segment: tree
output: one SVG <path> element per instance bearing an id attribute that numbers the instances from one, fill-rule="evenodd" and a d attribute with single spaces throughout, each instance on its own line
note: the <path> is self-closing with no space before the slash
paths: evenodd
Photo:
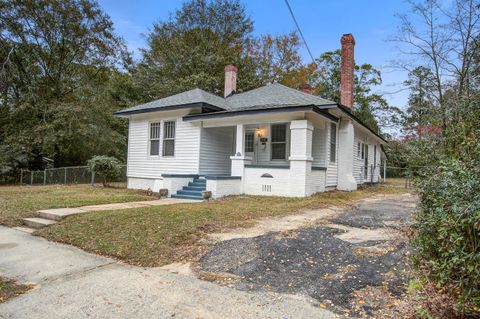
<path id="1" fill-rule="evenodd" d="M 42 168 L 42 157 L 55 158 L 55 165 L 71 165 L 82 164 L 96 152 L 117 154 L 126 148 L 125 138 L 120 138 L 125 132 L 111 114 L 118 106 L 106 103 L 113 76 L 118 73 L 118 62 L 127 56 L 123 40 L 114 34 L 112 21 L 101 10 L 97 2 L 92 0 L 67 0 L 63 1 L 43 0 L 8 0 L 0 2 L 0 81 L 1 85 L 0 106 L 0 147 L 7 151 L 0 154 L 0 160 L 5 169 L 28 165 L 32 168 Z"/>
<path id="2" fill-rule="evenodd" d="M 258 82 L 263 85 L 270 83 L 279 82 L 296 87 L 298 83 L 292 83 L 291 78 L 297 71 L 302 68 L 301 58 L 298 52 L 301 44 L 298 36 L 294 31 L 289 34 L 274 36 L 267 34 L 251 41 L 248 49 L 249 57 L 255 65 Z"/>
<path id="3" fill-rule="evenodd" d="M 366 125 L 376 132 L 380 132 L 379 125 L 383 127 L 392 127 L 398 125 L 402 116 L 402 112 L 397 108 L 390 106 L 382 95 L 373 92 L 374 88 L 382 83 L 381 73 L 370 64 L 364 64 L 360 65 L 355 65 L 354 82 L 354 114 L 360 118 Z M 298 78 L 305 79 L 312 84 L 313 91 L 320 96 L 329 100 L 339 103 L 340 99 L 341 57 L 341 51 L 337 50 L 323 53 L 320 57 L 315 60 L 315 65 L 307 65 L 296 74 Z"/>
<path id="4" fill-rule="evenodd" d="M 253 23 L 238 0 L 216 0 L 212 1 L 202 0 L 192 0 L 187 2 L 167 21 L 154 24 L 152 32 L 147 36 L 148 47 L 142 50 L 142 59 L 135 70 L 135 81 L 137 86 L 142 88 L 142 98 L 147 101 L 163 97 L 198 87 L 219 95 L 223 95 L 223 67 L 228 64 L 236 64 L 242 76 L 237 88 L 241 90 L 251 88 L 254 75 L 253 64 L 245 57 L 247 44 L 250 40 L 253 27 Z"/>

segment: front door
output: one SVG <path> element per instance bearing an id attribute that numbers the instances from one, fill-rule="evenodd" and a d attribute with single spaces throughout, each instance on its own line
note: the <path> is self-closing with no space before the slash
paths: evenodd
<path id="1" fill-rule="evenodd" d="M 244 149 L 245 156 L 251 157 L 252 159 L 254 158 L 255 146 L 255 135 L 253 130 L 246 130 L 245 133 L 245 151 Z"/>

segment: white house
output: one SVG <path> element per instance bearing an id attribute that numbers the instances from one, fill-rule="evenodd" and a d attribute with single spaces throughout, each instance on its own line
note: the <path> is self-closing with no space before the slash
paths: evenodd
<path id="1" fill-rule="evenodd" d="M 225 90 L 223 98 L 199 89 L 195 89 L 120 111 L 116 115 L 129 118 L 127 175 L 129 188 L 158 190 L 167 188 L 171 197 L 196 198 L 201 199 L 203 190 L 211 191 L 213 198 L 239 194 L 291 196 L 302 197 L 332 189 L 348 191 L 356 190 L 358 184 L 377 182 L 380 176 L 380 161 L 385 157 L 380 146 L 387 142 L 367 127 L 352 114 L 353 103 L 354 39 L 352 34 L 342 36 L 341 104 L 335 103 L 313 95 L 308 85 L 301 86 L 302 91 L 279 84 L 267 85 L 247 92 L 236 93 L 237 68 L 232 65 L 225 66 Z"/>

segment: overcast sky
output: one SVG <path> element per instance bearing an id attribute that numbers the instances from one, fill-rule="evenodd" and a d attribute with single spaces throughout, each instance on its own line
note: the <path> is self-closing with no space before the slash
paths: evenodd
<path id="1" fill-rule="evenodd" d="M 408 5 L 402 0 L 289 0 L 292 8 L 314 57 L 318 57 L 323 52 L 334 50 L 340 47 L 339 39 L 343 33 L 352 33 L 356 39 L 355 56 L 356 64 L 369 63 L 381 70 L 384 83 L 377 91 L 383 93 L 398 93 L 385 95 L 391 104 L 402 108 L 406 105 L 408 94 L 407 90 L 402 90 L 402 84 L 406 77 L 405 72 L 394 71 L 389 67 L 390 61 L 399 57 L 399 53 L 395 48 L 395 44 L 386 40 L 397 32 L 398 21 L 394 14 L 408 12 Z M 116 30 L 126 41 L 130 50 L 134 52 L 136 58 L 140 57 L 138 49 L 145 46 L 145 37 L 141 34 L 146 34 L 154 22 L 166 20 L 171 13 L 181 6 L 183 0 L 100 0 L 100 4 L 112 19 Z M 295 30 L 295 25 L 283 0 L 243 0 L 247 13 L 254 19 L 255 34 L 282 34 Z M 310 62 L 310 58 L 306 49 L 302 48 L 301 52 L 304 62 Z M 241 81 L 241 73 L 238 80 Z"/>

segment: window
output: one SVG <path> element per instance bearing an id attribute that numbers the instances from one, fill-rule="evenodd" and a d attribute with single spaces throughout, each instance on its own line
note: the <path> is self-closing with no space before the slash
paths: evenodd
<path id="1" fill-rule="evenodd" d="M 271 126 L 271 160 L 285 160 L 286 158 L 287 145 L 286 140 L 287 135 L 286 131 L 287 127 L 286 124 L 275 124 Z"/>
<path id="2" fill-rule="evenodd" d="M 361 159 L 364 159 L 365 157 L 365 144 L 362 143 L 361 146 Z"/>
<path id="3" fill-rule="evenodd" d="M 175 142 L 175 121 L 165 121 L 164 124 L 163 146 L 162 155 L 165 156 L 174 156 Z"/>
<path id="4" fill-rule="evenodd" d="M 360 158 L 361 152 L 361 144 L 362 143 L 358 142 L 357 147 L 357 158 Z"/>
<path id="5" fill-rule="evenodd" d="M 364 150 L 365 148 L 364 155 L 364 179 L 368 179 L 368 166 L 369 162 L 368 161 L 368 145 L 364 145 Z"/>
<path id="6" fill-rule="evenodd" d="M 374 156 L 373 163 L 374 167 L 376 167 L 377 161 L 377 147 L 375 144 L 374 149 Z"/>
<path id="7" fill-rule="evenodd" d="M 254 152 L 254 133 L 252 132 L 246 132 L 245 135 L 245 153 L 249 153 Z"/>
<path id="8" fill-rule="evenodd" d="M 153 156 L 157 156 L 159 155 L 159 151 L 160 135 L 161 123 L 150 123 L 150 155 Z"/>
<path id="9" fill-rule="evenodd" d="M 330 162 L 335 162 L 336 160 L 336 125 L 335 123 L 331 123 L 330 126 Z"/>

